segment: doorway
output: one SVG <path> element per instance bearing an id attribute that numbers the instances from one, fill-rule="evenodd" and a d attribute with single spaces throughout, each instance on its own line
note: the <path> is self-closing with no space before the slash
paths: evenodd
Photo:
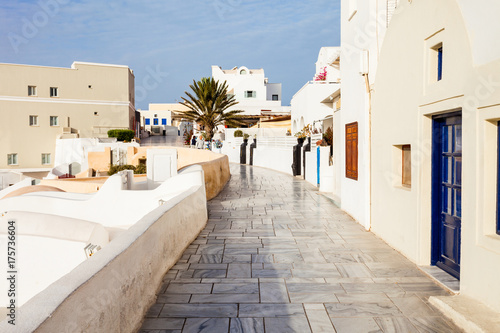
<path id="1" fill-rule="evenodd" d="M 461 221 L 461 213 L 462 153 L 462 121 L 461 112 L 455 112 L 449 114 L 433 117 L 432 178 L 432 251 L 431 264 L 437 266 L 458 279 L 460 278 Z"/>

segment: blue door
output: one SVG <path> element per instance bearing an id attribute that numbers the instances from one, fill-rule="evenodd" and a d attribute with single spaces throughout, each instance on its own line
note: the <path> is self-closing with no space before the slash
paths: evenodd
<path id="1" fill-rule="evenodd" d="M 460 112 L 433 118 L 433 156 L 432 165 L 433 181 L 432 202 L 433 210 L 432 233 L 432 263 L 459 279 L 460 275 L 461 220 L 461 195 L 462 151 L 462 121 Z"/>

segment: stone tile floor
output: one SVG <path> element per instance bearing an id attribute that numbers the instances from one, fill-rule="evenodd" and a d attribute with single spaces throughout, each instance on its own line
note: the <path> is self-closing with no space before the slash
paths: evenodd
<path id="1" fill-rule="evenodd" d="M 165 276 L 156 303 L 148 311 L 140 332 L 268 332 L 339 332 L 461 332 L 428 304 L 428 296 L 449 294 L 435 284 L 413 264 L 378 238 L 363 228 L 305 181 L 269 169 L 231 164 L 232 178 L 221 194 L 209 202 L 209 220 L 207 226 L 185 252 L 181 259 Z"/>

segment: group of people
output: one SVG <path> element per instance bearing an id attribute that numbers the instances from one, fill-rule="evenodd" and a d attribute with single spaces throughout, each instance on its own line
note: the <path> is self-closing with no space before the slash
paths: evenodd
<path id="1" fill-rule="evenodd" d="M 205 140 L 204 139 L 201 135 L 197 137 L 193 135 L 191 141 L 191 148 L 202 149 L 204 149 L 205 144 Z"/>

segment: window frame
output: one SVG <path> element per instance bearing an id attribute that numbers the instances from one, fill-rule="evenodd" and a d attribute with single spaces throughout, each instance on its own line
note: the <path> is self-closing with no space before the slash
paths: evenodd
<path id="1" fill-rule="evenodd" d="M 10 153 L 12 154 L 7 154 L 7 165 L 12 166 L 18 165 L 18 154 L 16 153 Z M 15 159 L 15 162 L 12 160 Z"/>
<path id="2" fill-rule="evenodd" d="M 401 183 L 403 187 L 411 188 L 411 145 L 407 144 L 408 145 L 402 145 L 401 147 L 402 161 L 402 174 Z M 408 164 L 409 176 L 408 174 L 409 183 L 404 181 L 406 177 L 405 167 L 406 165 L 405 152 L 409 152 L 409 162 L 408 160 L 409 166 Z"/>
<path id="3" fill-rule="evenodd" d="M 153 120 L 153 124 L 154 126 L 158 126 L 159 124 L 159 118 L 154 118 Z"/>
<path id="4" fill-rule="evenodd" d="M 35 127 L 39 126 L 38 117 L 38 115 L 29 115 L 29 126 L 31 127 Z M 37 120 L 33 123 L 32 124 L 32 119 Z"/>
<path id="5" fill-rule="evenodd" d="M 443 68 L 443 46 L 442 44 L 436 49 L 437 55 L 437 81 L 441 81 L 442 80 Z"/>
<path id="6" fill-rule="evenodd" d="M 359 135 L 358 126 L 358 122 L 354 122 L 345 125 L 345 157 L 346 155 L 345 166 L 346 171 L 345 173 L 345 177 L 354 180 L 358 181 L 358 167 L 359 163 L 358 158 L 358 144 L 359 140 L 358 135 Z"/>
<path id="7" fill-rule="evenodd" d="M 272 96 L 272 100 L 275 101 L 279 101 L 279 95 L 277 94 L 273 94 Z M 275 98 L 276 96 L 276 100 Z"/>
<path id="8" fill-rule="evenodd" d="M 28 85 L 28 96 L 37 96 L 37 86 L 32 85 Z"/>
<path id="9" fill-rule="evenodd" d="M 51 163 L 51 154 L 49 153 L 42 153 L 41 156 L 41 164 L 44 165 L 50 165 Z M 45 163 L 44 160 L 44 156 L 45 158 Z M 48 160 L 47 162 L 47 158 L 48 156 Z"/>
<path id="10" fill-rule="evenodd" d="M 58 87 L 50 87 L 49 91 L 49 95 L 51 98 L 58 97 L 59 97 L 58 92 Z M 54 91 L 55 93 L 55 94 L 53 93 Z"/>
<path id="11" fill-rule="evenodd" d="M 58 127 L 59 125 L 59 121 L 58 116 L 50 116 L 49 119 L 49 123 L 51 127 Z M 55 119 L 55 123 L 53 123 L 52 119 Z"/>
<path id="12" fill-rule="evenodd" d="M 245 98 L 256 98 L 256 91 L 250 90 L 246 90 L 245 93 Z"/>

